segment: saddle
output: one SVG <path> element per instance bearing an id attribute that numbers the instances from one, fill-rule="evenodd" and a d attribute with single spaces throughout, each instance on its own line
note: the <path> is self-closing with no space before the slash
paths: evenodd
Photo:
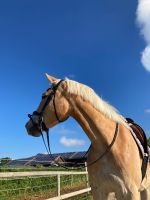
<path id="1" fill-rule="evenodd" d="M 148 144 L 147 142 L 147 138 L 145 133 L 143 129 L 131 119 L 130 118 L 126 118 L 127 122 L 131 128 L 132 130 L 131 132 L 135 140 L 139 149 L 141 154 L 142 154 L 143 160 L 141 169 L 142 173 L 142 181 L 145 176 L 148 163 L 149 160 L 150 162 L 150 156 Z M 141 144 L 143 148 L 140 147 Z M 133 130 L 133 133 L 132 132 Z M 133 134 L 134 133 L 134 136 Z"/>
<path id="2" fill-rule="evenodd" d="M 130 126 L 138 139 L 143 147 L 144 151 L 144 153 L 148 153 L 148 147 L 146 135 L 143 129 L 137 124 L 132 120 L 134 119 L 126 118 L 127 122 Z"/>

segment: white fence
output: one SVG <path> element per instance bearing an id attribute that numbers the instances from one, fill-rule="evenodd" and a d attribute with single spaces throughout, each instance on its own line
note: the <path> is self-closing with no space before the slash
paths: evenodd
<path id="1" fill-rule="evenodd" d="M 60 200 L 69 198 L 86 193 L 89 193 L 91 190 L 88 183 L 88 175 L 87 171 L 77 172 L 71 171 L 40 171 L 36 172 L 32 171 L 34 172 L 6 172 L 0 173 L 0 179 L 13 179 L 27 177 L 40 177 L 53 176 L 57 176 L 57 196 L 46 199 L 47 200 Z M 86 177 L 86 183 L 85 188 L 83 188 L 77 191 L 70 192 L 66 194 L 61 194 L 61 177 L 66 176 L 69 175 L 71 175 L 72 178 L 75 175 L 85 175 Z"/>

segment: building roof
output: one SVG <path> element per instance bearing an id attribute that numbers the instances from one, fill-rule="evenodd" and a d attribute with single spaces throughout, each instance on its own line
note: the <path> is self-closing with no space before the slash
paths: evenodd
<path id="1" fill-rule="evenodd" d="M 7 165 L 12 166 L 16 166 L 25 165 L 23 166 L 30 165 L 39 165 L 37 164 L 45 165 L 51 165 L 55 161 L 59 162 L 63 162 L 67 163 L 72 162 L 76 160 L 80 160 L 81 164 L 83 161 L 84 163 L 87 158 L 87 156 L 85 151 L 81 152 L 74 152 L 60 153 L 56 153 L 51 155 L 47 154 L 42 154 L 40 153 L 34 156 L 25 158 L 18 159 L 10 161 Z"/>

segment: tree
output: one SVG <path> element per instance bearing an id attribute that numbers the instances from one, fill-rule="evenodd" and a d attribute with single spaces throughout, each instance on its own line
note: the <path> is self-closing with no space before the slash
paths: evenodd
<path id="1" fill-rule="evenodd" d="M 149 147 L 150 145 L 150 138 L 147 138 L 147 141 Z"/>
<path id="2" fill-rule="evenodd" d="M 8 163 L 8 162 L 12 160 L 12 159 L 8 157 L 3 157 L 5 158 L 0 158 L 0 165 L 4 165 Z"/>

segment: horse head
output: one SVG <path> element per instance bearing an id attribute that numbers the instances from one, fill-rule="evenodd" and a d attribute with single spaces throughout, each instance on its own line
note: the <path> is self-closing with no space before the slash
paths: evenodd
<path id="1" fill-rule="evenodd" d="M 53 77 L 47 74 L 46 73 L 47 78 L 51 84 L 51 87 L 46 90 L 42 95 L 42 98 L 40 103 L 36 111 L 35 110 L 32 114 L 28 114 L 29 120 L 26 124 L 25 126 L 29 135 L 31 135 L 37 137 L 41 135 L 42 131 L 52 127 L 61 122 L 65 121 L 69 116 L 70 110 L 70 106 L 68 101 L 65 95 L 65 91 L 67 87 L 65 80 L 61 80 Z"/>

